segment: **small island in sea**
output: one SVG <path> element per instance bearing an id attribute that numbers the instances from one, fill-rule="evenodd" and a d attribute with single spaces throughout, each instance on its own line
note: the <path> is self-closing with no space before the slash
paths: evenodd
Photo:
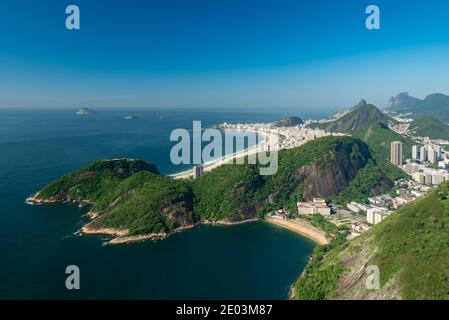
<path id="1" fill-rule="evenodd" d="M 140 115 L 136 115 L 132 114 L 134 115 L 128 115 L 123 118 L 126 120 L 136 120 L 141 118 L 144 117 Z"/>
<path id="2" fill-rule="evenodd" d="M 84 116 L 97 114 L 95 113 L 97 112 L 93 110 L 88 108 L 82 108 L 78 110 L 75 114 L 79 116 Z"/>

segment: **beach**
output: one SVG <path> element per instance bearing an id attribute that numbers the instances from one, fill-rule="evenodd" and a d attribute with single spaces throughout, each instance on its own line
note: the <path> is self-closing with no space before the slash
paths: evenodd
<path id="1" fill-rule="evenodd" d="M 203 164 L 204 172 L 209 172 L 216 168 L 221 166 L 225 164 L 230 164 L 236 159 L 243 157 L 256 155 L 257 153 L 261 152 L 261 146 L 267 146 L 271 149 L 275 147 L 278 143 L 279 139 L 276 134 L 260 131 L 245 130 L 245 131 L 254 132 L 264 137 L 264 140 L 256 145 L 249 148 L 223 157 Z M 169 176 L 175 179 L 185 179 L 192 178 L 193 174 L 192 169 L 191 169 L 175 174 Z"/>
<path id="2" fill-rule="evenodd" d="M 325 232 L 313 226 L 309 223 L 303 220 L 298 219 L 292 220 L 284 220 L 273 218 L 266 218 L 265 222 L 266 221 L 270 223 L 287 229 L 297 233 L 310 239 L 320 245 L 327 245 L 330 241 L 327 236 Z"/>

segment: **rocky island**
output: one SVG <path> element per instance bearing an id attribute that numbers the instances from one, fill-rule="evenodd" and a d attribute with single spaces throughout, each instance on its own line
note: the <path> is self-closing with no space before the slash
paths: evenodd
<path id="1" fill-rule="evenodd" d="M 82 108 L 76 112 L 76 115 L 81 116 L 93 115 L 97 113 L 93 110 L 88 108 Z"/>

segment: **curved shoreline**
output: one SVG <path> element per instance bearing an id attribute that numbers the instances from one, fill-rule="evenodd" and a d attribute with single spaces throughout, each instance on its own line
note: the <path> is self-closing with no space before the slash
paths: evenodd
<path id="1" fill-rule="evenodd" d="M 326 235 L 326 233 L 322 230 L 313 226 L 309 223 L 305 221 L 299 220 L 282 220 L 274 218 L 268 218 L 264 220 L 274 225 L 284 228 L 301 235 L 313 241 L 319 245 L 326 245 L 330 243 L 330 239 Z"/>
<path id="2" fill-rule="evenodd" d="M 270 218 L 263 219 L 255 218 L 233 222 L 225 220 L 211 221 L 202 221 L 189 226 L 180 227 L 169 232 L 153 233 L 128 236 L 129 230 L 123 230 L 111 228 L 91 228 L 88 223 L 80 229 L 79 232 L 86 235 L 106 235 L 116 237 L 108 241 L 108 244 L 123 244 L 141 242 L 147 240 L 162 240 L 173 234 L 197 227 L 201 225 L 222 226 L 233 226 L 248 223 L 262 221 L 278 226 L 305 237 L 319 245 L 327 245 L 330 241 L 324 231 L 313 226 L 304 221 L 298 222 L 300 221 L 293 220 L 289 221 Z"/>
<path id="3" fill-rule="evenodd" d="M 258 153 L 261 146 L 266 145 L 272 147 L 276 145 L 279 138 L 276 134 L 271 133 L 267 132 L 254 130 L 247 130 L 239 130 L 246 132 L 253 132 L 264 137 L 264 140 L 251 147 L 222 157 L 203 164 L 204 172 L 208 172 L 216 168 L 242 157 L 254 155 Z M 193 177 L 192 169 L 189 169 L 178 173 L 167 175 L 169 177 L 176 179 L 187 179 Z M 226 130 L 232 130 L 230 129 L 223 129 Z"/>

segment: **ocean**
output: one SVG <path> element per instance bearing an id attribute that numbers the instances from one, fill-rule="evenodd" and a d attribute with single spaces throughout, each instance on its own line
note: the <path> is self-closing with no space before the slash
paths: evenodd
<path id="1" fill-rule="evenodd" d="M 134 110 L 101 110 L 95 115 L 81 117 L 74 114 L 74 110 L 14 110 L 2 109 L 0 116 L 0 299 L 286 299 L 290 286 L 302 271 L 315 245 L 311 241 L 289 231 L 261 222 L 250 223 L 234 226 L 200 226 L 172 236 L 163 240 L 116 246 L 105 246 L 106 239 L 100 236 L 80 236 L 75 233 L 86 221 L 86 210 L 71 205 L 31 206 L 24 203 L 24 199 L 61 175 L 80 168 L 97 159 L 121 156 L 144 159 L 153 162 L 163 174 L 172 174 L 189 168 L 172 165 L 169 158 L 170 147 L 175 143 L 169 141 L 170 132 L 176 128 L 192 129 L 192 120 L 201 120 L 204 128 L 218 123 L 273 121 L 287 115 L 280 112 L 255 112 L 188 110 Z M 65 286 L 65 267 L 76 264 L 80 270 L 80 290 L 67 290 Z M 127 121 L 124 117 L 131 114 L 140 115 L 137 119 Z"/>

